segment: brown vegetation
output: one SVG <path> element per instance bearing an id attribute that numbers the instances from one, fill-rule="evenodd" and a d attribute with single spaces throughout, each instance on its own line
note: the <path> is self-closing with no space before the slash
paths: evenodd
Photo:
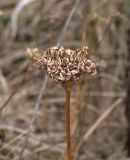
<path id="1" fill-rule="evenodd" d="M 0 95 L 0 160 L 44 160 L 53 160 L 64 159 L 66 145 L 65 141 L 66 137 L 65 126 L 65 93 L 52 79 L 48 79 L 45 72 L 34 70 L 32 62 L 27 55 L 26 48 L 40 48 L 41 51 L 54 46 L 58 46 L 62 45 L 66 48 L 77 49 L 87 45 L 89 47 L 90 57 L 96 64 L 98 73 L 92 77 L 88 76 L 78 85 L 73 87 L 71 91 L 71 117 L 72 141 L 74 160 L 127 160 L 129 151 L 129 135 L 127 131 L 129 119 L 129 85 L 127 89 L 129 82 L 129 58 L 128 54 L 129 40 L 126 44 L 126 35 L 128 35 L 129 23 L 129 12 L 130 4 L 129 0 L 101 0 L 99 1 L 93 0 L 23 0 L 19 1 L 15 0 L 1 0 L 0 5 Z M 127 94 L 126 103 L 123 103 Z M 125 76 L 127 74 L 127 81 Z"/>

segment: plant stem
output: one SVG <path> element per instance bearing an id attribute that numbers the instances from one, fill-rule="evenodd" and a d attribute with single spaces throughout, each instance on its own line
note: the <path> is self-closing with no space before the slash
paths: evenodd
<path id="1" fill-rule="evenodd" d="M 65 87 L 66 95 L 66 129 L 67 143 L 67 156 L 68 160 L 72 160 L 73 158 L 72 157 L 72 153 L 71 138 L 71 125 L 70 110 L 70 97 L 71 91 L 70 87 L 66 86 L 68 87 Z"/>

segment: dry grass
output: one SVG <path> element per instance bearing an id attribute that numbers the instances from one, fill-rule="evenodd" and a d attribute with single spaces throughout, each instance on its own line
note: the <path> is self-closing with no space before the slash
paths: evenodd
<path id="1" fill-rule="evenodd" d="M 0 90 L 0 107 L 2 107 L 10 95 L 15 92 L 1 113 L 0 120 L 0 129 L 3 129 L 5 133 L 5 140 L 0 148 L 0 160 L 17 160 L 21 159 L 28 160 L 57 160 L 64 159 L 64 151 L 66 147 L 65 140 L 65 93 L 50 79 L 45 83 L 43 97 L 38 107 L 35 106 L 41 85 L 45 75 L 37 71 L 33 70 L 31 64 L 26 56 L 26 47 L 37 47 L 45 49 L 56 44 L 61 34 L 67 18 L 70 14 L 74 5 L 74 0 L 47 0 L 49 1 L 41 0 L 35 3 L 31 3 L 22 9 L 18 19 L 18 29 L 16 35 L 12 35 L 12 31 L 10 27 L 11 23 L 11 16 L 18 2 L 14 0 L 10 2 L 9 0 L 0 1 Z M 62 43 L 65 47 L 74 49 L 79 48 L 85 43 L 90 47 L 91 56 L 93 56 L 98 67 L 98 74 L 94 77 L 87 77 L 80 87 L 73 87 L 71 101 L 73 119 L 72 119 L 74 131 L 73 145 L 76 147 L 82 140 L 83 136 L 88 133 L 89 130 L 102 115 L 114 103 L 120 98 L 124 100 L 125 95 L 125 67 L 128 62 L 126 58 L 127 53 L 126 38 L 127 29 L 129 26 L 129 9 L 130 5 L 129 0 L 125 1 L 121 0 L 102 0 L 98 2 L 93 0 L 82 0 L 79 4 L 76 10 L 68 24 L 67 29 L 61 39 Z M 104 119 L 95 129 L 79 149 L 75 159 L 80 160 L 128 160 L 125 147 L 127 123 L 124 113 L 125 106 L 122 100 L 113 111 L 108 115 Z M 84 7 L 88 8 L 86 13 Z M 30 66 L 26 73 L 28 65 Z M 77 94 L 77 100 L 75 98 Z M 24 77 L 24 82 L 22 82 Z"/>

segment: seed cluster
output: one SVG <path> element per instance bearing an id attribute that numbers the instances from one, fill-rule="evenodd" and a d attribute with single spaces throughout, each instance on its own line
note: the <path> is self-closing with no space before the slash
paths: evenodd
<path id="1" fill-rule="evenodd" d="M 43 71 L 46 70 L 49 77 L 54 79 L 57 83 L 63 86 L 67 85 L 65 84 L 69 84 L 71 85 L 82 79 L 82 78 L 86 73 L 90 75 L 92 75 L 96 74 L 96 67 L 93 61 L 89 59 L 88 58 L 88 47 L 86 46 L 81 49 L 73 50 L 63 48 L 65 47 L 59 46 L 61 47 L 56 47 L 48 48 L 42 55 L 40 50 L 36 48 L 34 49 L 29 49 L 27 50 L 31 56 L 32 54 L 33 56 L 34 62 L 33 64 L 34 68 L 38 69 Z"/>

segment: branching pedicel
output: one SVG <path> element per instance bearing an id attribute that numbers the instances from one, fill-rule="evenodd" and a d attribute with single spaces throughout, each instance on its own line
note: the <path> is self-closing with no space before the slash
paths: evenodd
<path id="1" fill-rule="evenodd" d="M 49 48 L 42 54 L 43 51 L 41 51 L 37 48 L 31 49 L 28 48 L 27 51 L 32 58 L 34 62 L 33 63 L 34 68 L 43 71 L 47 70 L 46 71 L 49 77 L 54 79 L 58 85 L 63 86 L 66 92 L 66 125 L 67 143 L 67 156 L 68 160 L 72 160 L 73 158 L 72 154 L 71 139 L 71 135 L 70 116 L 70 97 L 71 89 L 73 85 L 81 80 L 85 74 L 92 75 L 96 74 L 96 67 L 93 61 L 89 59 L 88 58 L 88 47 L 86 46 L 81 49 L 74 50 L 66 49 L 65 48 L 61 46 L 62 47 L 55 47 Z"/>

